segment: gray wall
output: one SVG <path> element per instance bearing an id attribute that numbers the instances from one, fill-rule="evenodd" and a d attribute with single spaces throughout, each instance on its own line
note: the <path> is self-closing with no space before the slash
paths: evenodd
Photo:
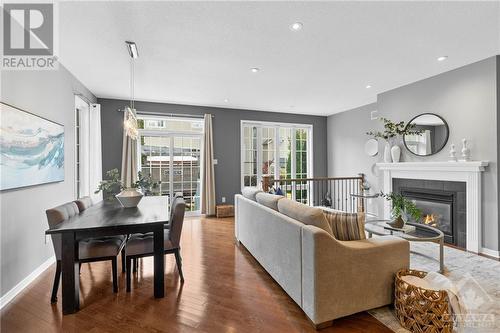
<path id="1" fill-rule="evenodd" d="M 338 176 L 356 172 L 365 172 L 368 176 L 368 180 L 376 191 L 382 187 L 382 176 L 374 169 L 374 164 L 382 160 L 384 147 L 380 144 L 378 157 L 368 157 L 364 152 L 364 144 L 368 138 L 364 132 L 382 127 L 379 121 L 370 120 L 370 111 L 377 109 L 379 116 L 398 121 L 407 121 L 418 114 L 428 112 L 439 114 L 448 122 L 450 129 L 450 138 L 444 149 L 438 154 L 428 157 L 419 157 L 406 152 L 402 143 L 402 161 L 446 161 L 450 144 L 455 143 L 457 150 L 461 150 L 461 138 L 469 139 L 473 160 L 488 160 L 490 164 L 483 178 L 483 247 L 495 250 L 499 249 L 498 203 L 497 150 L 497 115 L 498 111 L 497 98 L 497 58 L 493 57 L 380 94 L 377 98 L 377 103 L 351 110 L 328 117 L 328 162 L 329 176 Z M 369 208 L 382 215 L 382 202 L 376 199 Z"/>
<path id="2" fill-rule="evenodd" d="M 33 186 L 26 188 L 8 190 L 0 192 L 1 210 L 0 230 L 1 244 L 0 266 L 1 272 L 1 287 L 0 292 L 2 296 L 53 255 L 53 249 L 49 238 L 45 243 L 44 231 L 48 228 L 44 210 L 74 199 L 75 193 L 75 174 L 74 170 L 75 152 L 75 136 L 74 93 L 82 93 L 90 99 L 96 101 L 95 97 L 72 76 L 64 67 L 60 66 L 58 71 L 2 71 L 1 86 L 1 101 L 65 125 L 65 178 L 63 182 Z"/>
<path id="3" fill-rule="evenodd" d="M 233 203 L 235 194 L 240 192 L 241 181 L 240 176 L 240 120 L 274 121 L 288 123 L 313 124 L 314 159 L 313 164 L 313 169 L 314 176 L 326 176 L 327 172 L 326 125 L 326 117 L 267 112 L 233 109 L 145 102 L 135 102 L 137 111 L 159 112 L 167 114 L 173 113 L 178 114 L 192 114 L 201 115 L 208 113 L 215 115 L 213 120 L 214 142 L 214 158 L 219 161 L 215 168 L 217 202 L 220 203 L 222 196 L 226 197 L 227 202 Z M 109 99 L 98 99 L 101 105 L 102 135 L 103 172 L 115 168 L 120 169 L 121 162 L 122 132 L 123 114 L 116 110 L 127 105 L 129 101 Z"/>

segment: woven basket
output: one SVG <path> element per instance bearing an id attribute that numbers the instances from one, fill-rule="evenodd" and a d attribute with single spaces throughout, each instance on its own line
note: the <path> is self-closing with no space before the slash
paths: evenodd
<path id="1" fill-rule="evenodd" d="M 408 269 L 404 269 L 397 272 L 395 284 L 395 305 L 396 315 L 401 325 L 412 332 L 423 333 L 434 333 L 438 332 L 447 333 L 452 333 L 453 329 L 453 322 L 451 309 L 448 300 L 447 292 L 442 290 L 438 291 L 426 289 L 409 284 L 402 279 L 403 276 L 410 275 L 422 278 L 426 276 L 426 272 Z"/>

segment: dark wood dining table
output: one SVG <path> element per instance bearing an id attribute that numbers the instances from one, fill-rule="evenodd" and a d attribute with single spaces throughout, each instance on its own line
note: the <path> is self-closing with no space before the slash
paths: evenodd
<path id="1" fill-rule="evenodd" d="M 149 196 L 143 198 L 136 208 L 123 208 L 117 200 L 110 202 L 101 202 L 87 209 L 83 212 L 62 222 L 46 231 L 46 235 L 61 234 L 62 242 L 62 256 L 61 260 L 62 276 L 62 294 L 63 314 L 70 314 L 79 311 L 79 279 L 78 244 L 81 239 L 118 235 L 154 232 L 154 298 L 164 298 L 164 225 L 169 219 L 168 197 L 162 196 Z"/>

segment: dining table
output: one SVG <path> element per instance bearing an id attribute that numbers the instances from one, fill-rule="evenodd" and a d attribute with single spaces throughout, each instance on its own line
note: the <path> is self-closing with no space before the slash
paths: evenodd
<path id="1" fill-rule="evenodd" d="M 70 314 L 79 311 L 80 306 L 79 297 L 79 260 L 78 255 L 79 241 L 83 239 L 119 235 L 128 235 L 136 233 L 154 233 L 154 298 L 164 298 L 164 224 L 168 223 L 169 217 L 168 196 L 144 196 L 136 208 L 124 208 L 115 198 L 111 201 L 102 201 L 90 207 L 79 214 L 68 219 L 47 230 L 44 234 L 49 235 L 61 234 L 62 243 L 61 269 L 62 273 L 62 306 L 63 314 Z"/>

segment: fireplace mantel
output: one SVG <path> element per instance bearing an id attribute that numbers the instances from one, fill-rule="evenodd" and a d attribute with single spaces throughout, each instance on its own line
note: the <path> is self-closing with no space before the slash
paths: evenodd
<path id="1" fill-rule="evenodd" d="M 481 236 L 482 232 L 481 193 L 481 175 L 488 165 L 488 161 L 447 162 L 432 162 L 411 162 L 389 163 L 377 163 L 376 165 L 379 170 L 383 172 L 383 191 L 387 193 L 392 192 L 393 178 L 416 179 L 451 181 L 458 181 L 466 183 L 466 208 L 467 212 L 466 221 L 466 230 L 467 234 L 466 245 L 467 250 L 477 253 L 482 252 L 482 243 Z M 384 200 L 384 218 L 390 218 L 390 203 Z"/>

